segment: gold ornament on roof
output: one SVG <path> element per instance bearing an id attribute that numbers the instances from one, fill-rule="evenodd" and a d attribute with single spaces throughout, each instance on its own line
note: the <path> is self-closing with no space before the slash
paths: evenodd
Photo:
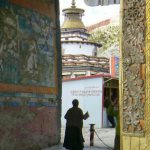
<path id="1" fill-rule="evenodd" d="M 77 29 L 77 28 L 80 29 L 85 29 L 85 27 L 82 21 L 81 17 L 83 16 L 84 10 L 76 7 L 76 3 L 75 0 L 72 0 L 71 6 L 72 7 L 68 8 L 62 10 L 64 14 L 65 18 L 64 22 L 62 26 L 62 28 Z"/>
<path id="2" fill-rule="evenodd" d="M 77 7 L 75 5 L 75 0 L 72 0 L 72 8 L 73 8 Z"/>

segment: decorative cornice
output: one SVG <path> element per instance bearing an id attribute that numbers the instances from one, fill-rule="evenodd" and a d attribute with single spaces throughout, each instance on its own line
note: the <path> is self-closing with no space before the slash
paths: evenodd
<path id="1" fill-rule="evenodd" d="M 61 43 L 76 43 L 87 44 L 94 45 L 98 47 L 102 47 L 102 45 L 97 43 L 86 41 L 77 41 L 73 40 L 75 41 L 66 40 L 62 40 Z"/>
<path id="2" fill-rule="evenodd" d="M 63 68 L 71 67 L 72 68 L 77 67 L 79 70 L 79 67 L 89 67 L 87 68 L 91 67 L 95 67 L 98 72 L 101 67 L 101 71 L 103 67 L 103 70 L 106 70 L 103 72 L 108 72 L 109 70 L 109 59 L 104 57 L 89 56 L 83 55 L 63 55 L 62 58 L 62 64 Z"/>

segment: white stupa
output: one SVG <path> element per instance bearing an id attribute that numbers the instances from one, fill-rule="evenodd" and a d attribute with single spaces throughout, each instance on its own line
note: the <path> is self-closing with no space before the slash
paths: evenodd
<path id="1" fill-rule="evenodd" d="M 76 7 L 75 0 L 72 0 L 72 2 L 71 7 L 62 10 L 65 17 L 64 16 L 64 21 L 61 28 L 61 34 L 62 54 L 62 72 L 63 77 L 74 77 L 81 76 L 92 75 L 96 74 L 100 72 L 109 72 L 109 59 L 101 57 L 97 57 L 97 48 L 101 47 L 103 45 L 88 41 L 89 34 L 86 29 L 83 22 L 82 21 L 82 17 L 84 14 L 84 10 Z"/>

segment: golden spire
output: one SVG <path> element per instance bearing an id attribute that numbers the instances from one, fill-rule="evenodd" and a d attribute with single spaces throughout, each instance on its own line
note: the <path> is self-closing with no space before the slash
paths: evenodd
<path id="1" fill-rule="evenodd" d="M 62 10 L 65 16 L 65 18 L 64 22 L 62 26 L 62 28 L 68 28 L 85 29 L 85 27 L 83 23 L 81 18 L 84 12 L 84 10 L 76 7 L 76 0 L 72 0 L 71 5 L 71 6 L 72 7 L 68 8 Z"/>
<path id="2" fill-rule="evenodd" d="M 76 7 L 75 4 L 76 3 L 75 0 L 72 0 L 72 8 L 75 8 Z"/>

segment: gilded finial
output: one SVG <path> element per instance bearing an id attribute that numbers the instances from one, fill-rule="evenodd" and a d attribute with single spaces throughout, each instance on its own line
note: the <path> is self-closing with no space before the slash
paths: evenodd
<path id="1" fill-rule="evenodd" d="M 72 7 L 75 8 L 76 7 L 75 4 L 75 0 L 72 0 Z"/>

